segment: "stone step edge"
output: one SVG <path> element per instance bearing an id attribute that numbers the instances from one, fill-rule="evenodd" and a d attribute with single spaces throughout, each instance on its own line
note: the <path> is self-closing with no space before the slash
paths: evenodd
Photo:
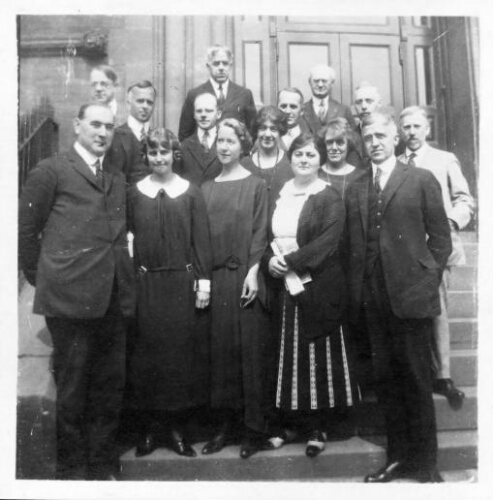
<path id="1" fill-rule="evenodd" d="M 226 447 L 218 453 L 213 455 L 203 455 L 199 453 L 192 459 L 180 456 L 166 448 L 159 448 L 150 455 L 137 459 L 134 454 L 135 448 L 130 449 L 120 456 L 120 462 L 123 466 L 126 463 L 155 463 L 163 461 L 179 461 L 185 463 L 192 460 L 195 462 L 206 461 L 233 460 L 241 460 L 239 456 L 239 445 L 232 445 Z M 356 453 L 373 455 L 383 453 L 385 438 L 383 434 L 367 437 L 354 436 L 346 440 L 327 442 L 325 449 L 320 457 L 329 455 L 348 456 Z M 437 432 L 439 451 L 467 447 L 477 448 L 478 440 L 478 430 L 468 430 L 443 430 Z M 247 463 L 253 462 L 257 459 L 273 459 L 286 458 L 305 455 L 305 443 L 288 444 L 277 450 L 260 452 L 250 458 Z M 200 442 L 193 445 L 196 450 L 200 450 L 206 442 Z"/>

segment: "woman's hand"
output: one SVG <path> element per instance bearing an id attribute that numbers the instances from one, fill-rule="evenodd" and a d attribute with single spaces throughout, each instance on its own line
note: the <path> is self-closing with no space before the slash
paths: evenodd
<path id="1" fill-rule="evenodd" d="M 209 305 L 210 299 L 210 292 L 207 292 L 198 290 L 196 293 L 196 298 L 195 307 L 199 309 L 203 309 L 207 307 Z"/>
<path id="2" fill-rule="evenodd" d="M 280 278 L 286 275 L 289 269 L 287 265 L 282 256 L 273 256 L 270 260 L 268 266 L 269 272 L 272 276 L 276 278 Z"/>
<path id="3" fill-rule="evenodd" d="M 241 306 L 244 308 L 254 301 L 257 295 L 258 291 L 258 280 L 257 276 L 258 272 L 258 264 L 250 269 L 244 281 L 243 286 L 241 297 Z"/>

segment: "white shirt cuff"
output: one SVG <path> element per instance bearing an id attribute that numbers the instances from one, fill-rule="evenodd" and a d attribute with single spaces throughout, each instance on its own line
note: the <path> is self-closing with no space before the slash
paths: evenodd
<path id="1" fill-rule="evenodd" d="M 211 281 L 207 279 L 200 279 L 198 280 L 197 281 L 197 290 L 202 292 L 206 292 L 210 293 L 211 289 Z"/>

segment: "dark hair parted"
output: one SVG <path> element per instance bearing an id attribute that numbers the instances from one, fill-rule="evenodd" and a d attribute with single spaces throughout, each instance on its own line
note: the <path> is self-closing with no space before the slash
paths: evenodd
<path id="1" fill-rule="evenodd" d="M 86 110 L 91 107 L 98 107 L 103 108 L 109 110 L 112 114 L 111 109 L 107 104 L 100 102 L 95 101 L 95 102 L 86 103 L 82 105 L 79 109 L 77 116 L 78 119 L 81 120 L 85 118 Z"/>
<path id="2" fill-rule="evenodd" d="M 348 148 L 355 148 L 356 139 L 355 135 L 351 128 L 350 129 L 349 123 L 346 118 L 338 117 L 331 120 L 320 129 L 317 135 L 325 142 L 327 135 L 329 135 L 335 138 L 341 137 L 345 137 L 348 143 Z"/>
<path id="3" fill-rule="evenodd" d="M 155 128 L 150 130 L 146 138 L 146 141 L 144 147 L 144 151 L 146 155 L 146 163 L 147 161 L 147 151 L 161 147 L 165 149 L 173 151 L 173 158 L 175 158 L 175 152 L 180 150 L 180 144 L 177 138 L 170 130 L 161 127 L 159 128 Z"/>
<path id="4" fill-rule="evenodd" d="M 288 129 L 287 120 L 287 115 L 276 106 L 268 105 L 259 109 L 252 127 L 253 136 L 257 138 L 259 128 L 264 125 L 267 121 L 271 121 L 273 125 L 277 127 L 281 136 L 286 134 Z"/>
<path id="5" fill-rule="evenodd" d="M 128 93 L 130 93 L 134 88 L 143 89 L 149 89 L 149 88 L 153 90 L 155 97 L 157 94 L 156 90 L 154 87 L 152 83 L 148 80 L 142 80 L 140 81 L 135 83 L 128 87 L 127 92 Z"/>
<path id="6" fill-rule="evenodd" d="M 316 135 L 309 133 L 303 133 L 295 138 L 291 144 L 287 154 L 290 161 L 292 160 L 293 153 L 297 150 L 302 148 L 312 143 L 314 147 L 319 154 L 320 158 L 320 165 L 326 164 L 327 158 L 327 152 L 324 140 L 320 137 Z"/>
<path id="7" fill-rule="evenodd" d="M 241 145 L 242 151 L 242 156 L 246 156 L 249 154 L 252 147 L 252 140 L 247 128 L 245 124 L 237 119 L 231 118 L 225 118 L 220 121 L 217 128 L 219 134 L 219 132 L 221 127 L 228 127 L 232 129 L 239 140 Z"/>
<path id="8" fill-rule="evenodd" d="M 116 85 L 117 84 L 118 78 L 116 73 L 111 66 L 107 65 L 99 65 L 92 68 L 91 72 L 95 70 L 101 72 L 110 80 Z"/>

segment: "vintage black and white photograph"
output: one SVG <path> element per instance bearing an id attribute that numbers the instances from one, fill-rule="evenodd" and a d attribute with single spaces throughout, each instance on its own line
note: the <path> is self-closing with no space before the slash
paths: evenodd
<path id="1" fill-rule="evenodd" d="M 479 296 L 489 221 L 481 207 L 487 203 L 484 120 L 490 121 L 491 103 L 484 99 L 491 26 L 484 11 L 421 8 L 336 10 L 327 5 L 264 8 L 175 10 L 167 12 L 143 3 L 142 8 L 12 10 L 15 105 L 9 113 L 18 138 L 12 138 L 8 183 L 2 180 L 11 212 L 10 287 L 12 402 L 7 409 L 11 419 L 6 498 L 221 498 L 255 494 L 261 498 L 307 498 L 355 496 L 381 494 L 448 496 L 462 492 L 464 498 L 488 498 L 480 487 L 492 483 L 482 464 L 490 463 L 491 379 L 488 319 L 487 292 Z"/>

